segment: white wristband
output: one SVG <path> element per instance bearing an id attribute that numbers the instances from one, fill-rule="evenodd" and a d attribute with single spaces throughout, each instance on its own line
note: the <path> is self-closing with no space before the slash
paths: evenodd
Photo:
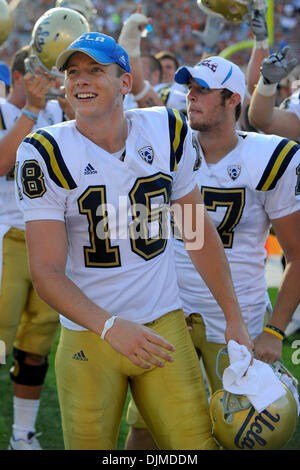
<path id="1" fill-rule="evenodd" d="M 103 330 L 101 334 L 101 339 L 104 340 L 105 336 L 105 335 L 110 328 L 112 328 L 117 317 L 116 315 L 113 315 L 105 322 Z"/>
<path id="2" fill-rule="evenodd" d="M 149 81 L 145 80 L 144 81 L 144 85 L 145 85 L 142 91 L 139 93 L 135 95 L 133 95 L 133 98 L 136 102 L 144 98 L 150 89 L 151 86 L 150 85 Z"/>
<path id="3" fill-rule="evenodd" d="M 247 88 L 246 87 L 245 94 L 246 98 L 250 100 L 251 100 L 252 96 L 252 93 L 251 95 Z"/>
<path id="4" fill-rule="evenodd" d="M 261 49 L 268 50 L 269 48 L 269 39 L 267 38 L 265 39 L 260 41 L 255 39 L 254 43 L 254 47 L 257 49 Z"/>
<path id="5" fill-rule="evenodd" d="M 260 76 L 256 89 L 257 92 L 264 96 L 265 96 L 269 97 L 274 95 L 276 92 L 278 83 L 270 84 L 266 84 L 263 82 L 263 78 L 264 77 Z"/>

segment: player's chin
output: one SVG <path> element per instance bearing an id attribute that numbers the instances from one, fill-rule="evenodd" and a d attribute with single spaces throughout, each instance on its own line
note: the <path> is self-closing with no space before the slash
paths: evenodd
<path id="1" fill-rule="evenodd" d="M 199 115 L 195 113 L 190 114 L 189 112 L 188 116 L 188 120 L 189 124 L 192 129 L 198 130 L 199 122 Z"/>

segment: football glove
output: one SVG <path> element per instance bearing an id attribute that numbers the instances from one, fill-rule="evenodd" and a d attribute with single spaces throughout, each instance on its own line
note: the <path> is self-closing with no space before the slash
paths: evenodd
<path id="1" fill-rule="evenodd" d="M 129 58 L 136 58 L 140 57 L 141 53 L 140 47 L 140 43 L 142 35 L 143 25 L 144 27 L 148 24 L 148 20 L 145 15 L 138 13 L 134 13 L 124 22 L 118 41 L 119 44 L 125 49 L 128 54 Z"/>
<path id="2" fill-rule="evenodd" d="M 263 60 L 260 70 L 265 84 L 270 84 L 279 83 L 283 79 L 287 77 L 297 64 L 298 62 L 296 58 L 289 60 L 287 59 L 287 55 L 289 51 L 289 46 L 285 46 L 282 50 L 272 54 L 270 56 Z"/>
<path id="3" fill-rule="evenodd" d="M 197 30 L 192 30 L 193 34 L 198 37 L 206 50 L 208 52 L 215 50 L 215 47 L 218 42 L 219 36 L 223 29 L 225 21 L 223 18 L 213 15 L 207 15 L 207 18 L 204 30 L 201 32 Z"/>

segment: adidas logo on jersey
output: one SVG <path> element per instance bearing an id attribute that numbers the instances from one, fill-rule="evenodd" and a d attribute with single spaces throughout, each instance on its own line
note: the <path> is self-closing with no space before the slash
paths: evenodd
<path id="1" fill-rule="evenodd" d="M 85 355 L 83 351 L 81 350 L 80 352 L 76 353 L 72 356 L 73 359 L 78 360 L 84 361 L 88 361 L 88 359 Z"/>
<path id="2" fill-rule="evenodd" d="M 97 169 L 96 171 L 90 163 L 86 166 L 86 167 L 84 171 L 85 176 L 86 175 L 95 174 L 97 173 Z"/>

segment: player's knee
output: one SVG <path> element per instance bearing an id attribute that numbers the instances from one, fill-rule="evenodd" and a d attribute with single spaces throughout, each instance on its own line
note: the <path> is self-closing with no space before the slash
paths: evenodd
<path id="1" fill-rule="evenodd" d="M 47 357 L 29 353 L 27 353 L 16 348 L 14 348 L 13 353 L 14 360 L 12 368 L 10 370 L 10 376 L 13 381 L 18 384 L 31 386 L 35 386 L 42 385 L 44 382 L 48 367 L 48 362 Z"/>

